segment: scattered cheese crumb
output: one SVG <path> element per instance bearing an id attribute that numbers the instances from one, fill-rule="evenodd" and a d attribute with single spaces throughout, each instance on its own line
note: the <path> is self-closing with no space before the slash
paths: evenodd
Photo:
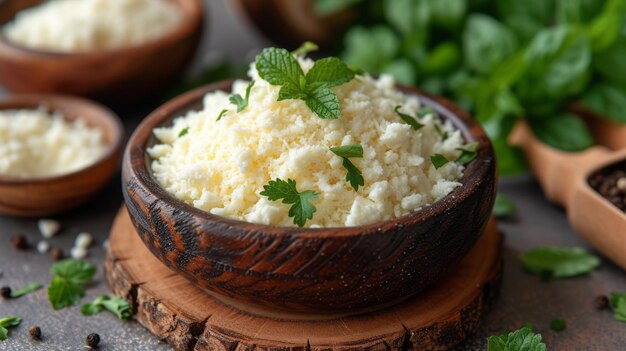
<path id="1" fill-rule="evenodd" d="M 16 15 L 16 19 L 5 26 L 3 33 L 10 41 L 26 47 L 55 52 L 72 52 L 111 49 L 148 42 L 162 36 L 177 26 L 183 20 L 182 11 L 170 0 L 52 0 L 42 5 L 24 10 Z"/>
<path id="2" fill-rule="evenodd" d="M 37 246 L 37 250 L 38 252 L 43 254 L 48 252 L 50 248 L 50 246 L 48 242 L 44 240 L 42 240 L 38 242 Z"/>
<path id="3" fill-rule="evenodd" d="M 86 232 L 81 232 L 83 233 L 78 234 L 75 240 L 74 245 L 76 247 L 88 248 L 92 243 L 93 239 L 92 235 L 91 234 Z"/>
<path id="4" fill-rule="evenodd" d="M 71 257 L 75 259 L 82 259 L 86 257 L 88 252 L 86 248 L 80 247 L 73 247 L 70 252 Z"/>
<path id="5" fill-rule="evenodd" d="M 214 214 L 246 221 L 281 226 L 293 226 L 293 219 L 288 216 L 289 206 L 259 195 L 268 182 L 276 178 L 296 180 L 299 191 L 316 190 L 320 197 L 312 203 L 318 208 L 311 220 L 306 222 L 306 227 L 336 227 L 361 225 L 405 215 L 437 201 L 459 186 L 464 167 L 454 161 L 436 170 L 429 157 L 437 152 L 452 160 L 457 158 L 464 143 L 462 136 L 449 122 L 442 123 L 436 115 L 429 114 L 419 120 L 425 126 L 416 131 L 396 114 L 394 107 L 401 104 L 401 112 L 416 116 L 421 107 L 417 96 L 406 95 L 396 89 L 392 79 L 386 76 L 377 79 L 367 76 L 360 76 L 346 84 L 333 88 L 341 103 L 341 116 L 336 120 L 318 118 L 302 100 L 277 100 L 280 87 L 271 85 L 259 77 L 253 62 L 248 75 L 257 82 L 251 91 L 248 107 L 240 113 L 233 113 L 216 122 L 219 111 L 234 108 L 228 100 L 229 94 L 220 90 L 204 96 L 204 110 L 190 112 L 174 121 L 173 126 L 155 129 L 154 134 L 161 143 L 147 150 L 153 161 L 151 166 L 155 177 L 164 188 L 178 198 L 198 208 Z M 329 148 L 358 142 L 364 148 L 364 157 L 350 159 L 363 173 L 365 184 L 357 193 L 345 179 L 346 173 L 341 158 L 333 154 Z M 232 93 L 244 94 L 247 82 L 235 81 Z M 305 73 L 314 64 L 311 60 L 299 59 Z M 444 141 L 436 128 L 448 132 L 449 138 Z M 184 128 L 189 128 L 185 138 L 177 137 Z"/>
<path id="6" fill-rule="evenodd" d="M 50 219 L 40 219 L 38 222 L 38 227 L 40 232 L 43 237 L 47 239 L 51 238 L 57 234 L 60 229 L 60 224 L 58 221 Z"/>

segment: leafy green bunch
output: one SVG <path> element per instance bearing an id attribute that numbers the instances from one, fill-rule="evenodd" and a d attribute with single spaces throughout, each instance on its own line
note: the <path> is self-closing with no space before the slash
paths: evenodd
<path id="1" fill-rule="evenodd" d="M 519 153 L 507 145 L 506 139 L 516 119 L 525 117 L 537 137 L 555 148 L 570 151 L 580 151 L 592 145 L 593 140 L 585 124 L 579 117 L 571 112 L 574 103 L 579 102 L 603 119 L 626 123 L 626 4 L 626 0 L 528 0 L 524 1 L 496 0 L 316 0 L 316 10 L 323 15 L 349 7 L 360 13 L 357 22 L 346 32 L 342 54 L 344 61 L 374 74 L 389 73 L 402 83 L 418 85 L 432 92 L 453 97 L 461 106 L 471 111 L 482 124 L 492 139 L 502 174 L 514 174 L 524 169 Z"/>

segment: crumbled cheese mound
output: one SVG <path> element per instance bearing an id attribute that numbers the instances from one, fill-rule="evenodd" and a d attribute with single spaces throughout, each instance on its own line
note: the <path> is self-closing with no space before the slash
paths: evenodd
<path id="1" fill-rule="evenodd" d="M 6 25 L 3 31 L 5 36 L 12 42 L 29 48 L 57 52 L 75 52 L 116 48 L 144 43 L 159 37 L 171 30 L 182 21 L 182 14 L 179 8 L 169 0 L 51 0 L 39 6 L 24 10 L 17 15 L 15 20 Z"/>
<path id="2" fill-rule="evenodd" d="M 257 82 L 251 91 L 248 107 L 238 114 L 228 100 L 229 94 L 219 91 L 206 94 L 203 109 L 175 119 L 172 126 L 154 129 L 154 133 L 160 142 L 147 151 L 153 159 L 152 170 L 159 183 L 178 198 L 198 208 L 218 215 L 250 222 L 293 227 L 293 219 L 288 216 L 289 206 L 259 195 L 268 182 L 276 178 L 296 180 L 298 191 L 315 190 L 320 198 L 312 202 L 318 209 L 305 227 L 330 227 L 355 226 L 398 217 L 417 210 L 442 198 L 459 186 L 464 167 L 453 161 L 436 170 L 429 157 L 436 152 L 454 161 L 461 153 L 456 149 L 465 145 L 462 136 L 449 122 L 442 125 L 438 117 L 430 113 L 419 121 L 426 125 L 417 131 L 401 120 L 394 110 L 395 106 L 402 105 L 402 112 L 416 116 L 421 107 L 417 97 L 404 94 L 395 88 L 393 80 L 386 75 L 377 80 L 368 76 L 358 76 L 349 83 L 333 88 L 341 103 L 341 116 L 336 120 L 318 118 L 301 99 L 277 101 L 279 89 L 260 78 L 253 64 L 248 75 Z M 356 192 L 345 179 L 346 171 L 342 164 L 342 159 L 331 152 L 330 147 L 360 143 L 364 150 L 364 157 L 350 159 L 363 173 L 365 185 Z M 247 82 L 235 81 L 233 92 L 243 95 Z M 300 63 L 306 73 L 313 61 L 301 59 Z M 215 120 L 221 109 L 230 109 L 219 122 Z M 444 141 L 436 126 L 449 133 L 449 137 Z M 189 133 L 179 138 L 179 133 L 186 127 Z"/>
<path id="3" fill-rule="evenodd" d="M 32 178 L 61 175 L 82 169 L 96 162 L 107 150 L 101 130 L 89 127 L 79 119 L 71 122 L 64 119 L 60 113 L 49 113 L 42 109 L 37 110 L 0 110 L 0 175 L 24 178 Z"/>

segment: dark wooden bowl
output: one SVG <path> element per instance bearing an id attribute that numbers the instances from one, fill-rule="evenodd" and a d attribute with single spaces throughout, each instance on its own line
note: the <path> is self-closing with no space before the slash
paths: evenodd
<path id="1" fill-rule="evenodd" d="M 0 34 L 0 83 L 14 93 L 56 93 L 82 96 L 115 102 L 129 102 L 157 92 L 179 74 L 194 56 L 201 37 L 204 17 L 201 0 L 172 0 L 180 7 L 184 15 L 181 25 L 164 36 L 144 44 L 116 49 L 78 53 L 53 53 L 25 48 L 10 42 Z M 0 26 L 12 20 L 18 11 L 40 4 L 44 0 L 0 0 Z"/>
<path id="2" fill-rule="evenodd" d="M 211 292 L 244 302 L 302 312 L 323 312 L 367 308 L 396 301 L 414 295 L 435 281 L 463 257 L 476 242 L 490 217 L 496 189 L 496 172 L 494 154 L 488 138 L 477 123 L 450 102 L 410 87 L 400 87 L 404 92 L 419 96 L 424 104 L 431 107 L 460 130 L 468 142 L 479 141 L 478 158 L 469 164 L 461 181 L 462 185 L 441 200 L 423 209 L 400 218 L 357 227 L 312 229 L 292 227 L 276 227 L 223 218 L 195 208 L 172 196 L 157 183 L 150 170 L 151 159 L 145 150 L 156 143 L 152 131 L 155 127 L 167 125 L 176 117 L 202 107 L 202 97 L 208 92 L 218 90 L 230 91 L 231 81 L 226 81 L 189 92 L 162 106 L 146 118 L 133 134 L 125 152 L 123 164 L 123 193 L 134 225 L 142 239 L 152 253 L 169 267 Z"/>
<path id="3" fill-rule="evenodd" d="M 43 106 L 52 111 L 59 111 L 69 120 L 80 118 L 89 126 L 101 129 L 104 139 L 108 146 L 108 150 L 100 159 L 90 166 L 68 174 L 57 176 L 25 179 L 5 176 L 0 176 L 0 213 L 16 216 L 46 216 L 62 212 L 75 207 L 89 200 L 110 181 L 118 169 L 118 163 L 120 158 L 124 134 L 123 128 L 119 119 L 114 113 L 102 106 L 86 100 L 72 97 L 48 95 L 16 95 L 10 97 L 6 100 L 0 101 L 0 110 L 15 109 L 36 109 Z"/>

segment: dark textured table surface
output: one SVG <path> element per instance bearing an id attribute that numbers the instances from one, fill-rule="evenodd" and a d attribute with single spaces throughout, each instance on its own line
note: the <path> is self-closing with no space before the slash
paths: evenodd
<path id="1" fill-rule="evenodd" d="M 626 350 L 626 324 L 615 321 L 610 312 L 594 310 L 594 297 L 614 291 L 626 291 L 626 273 L 604 259 L 600 268 L 588 276 L 573 279 L 545 282 L 524 272 L 518 258 L 521 252 L 537 246 L 588 246 L 569 227 L 563 211 L 546 202 L 536 182 L 529 175 L 502 181 L 501 189 L 518 207 L 518 220 L 513 222 L 500 222 L 499 226 L 506 233 L 503 251 L 505 265 L 502 289 L 499 297 L 486 316 L 478 333 L 467 340 L 458 350 L 485 350 L 487 336 L 530 323 L 542 334 L 550 350 L 609 350 Z M 104 313 L 91 317 L 82 316 L 77 307 L 54 312 L 47 301 L 46 290 L 42 289 L 21 299 L 0 301 L 0 316 L 19 315 L 23 317 L 22 325 L 11 330 L 9 339 L 0 343 L 0 350 L 20 351 L 33 350 L 81 350 L 86 336 L 93 331 L 102 336 L 102 350 L 170 350 L 168 346 L 158 341 L 136 322 L 120 322 L 112 314 Z M 49 242 L 68 252 L 76 235 L 83 230 L 92 233 L 97 240 L 87 259 L 99 266 L 93 285 L 88 288 L 85 302 L 108 291 L 103 278 L 102 266 L 104 251 L 101 244 L 106 240 L 113 219 L 122 201 L 119 178 L 115 178 L 95 200 L 75 211 L 56 217 L 63 224 L 63 231 Z M 221 1 L 207 1 L 208 18 L 206 40 L 195 66 L 219 56 L 239 63 L 251 60 L 255 51 L 267 43 Z M 41 239 L 34 219 L 19 219 L 0 216 L 0 286 L 20 287 L 33 280 L 46 284 L 52 279 L 49 270 L 52 260 L 48 255 L 39 254 L 34 249 L 19 253 L 9 246 L 9 237 L 16 232 L 23 233 L 33 244 Z M 128 133 L 156 105 L 157 101 L 130 109 L 116 110 L 124 120 Z M 36 343 L 29 340 L 27 331 L 30 325 L 42 326 L 44 341 Z M 558 318 L 567 320 L 567 329 L 559 333 L 549 330 L 550 320 Z M 0 98 L 4 95 L 0 87 Z"/>

